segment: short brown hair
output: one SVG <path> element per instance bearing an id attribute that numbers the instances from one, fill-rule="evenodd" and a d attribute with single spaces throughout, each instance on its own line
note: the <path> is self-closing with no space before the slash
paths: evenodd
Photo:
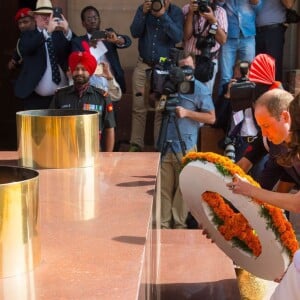
<path id="1" fill-rule="evenodd" d="M 293 95 L 286 91 L 282 89 L 273 89 L 269 91 L 268 91 L 263 94 L 257 99 L 255 103 L 255 107 L 260 106 L 265 106 L 269 112 L 271 116 L 275 118 L 277 120 L 281 119 L 280 118 L 281 113 L 286 110 L 287 111 L 289 110 L 289 106 L 293 99 Z"/>

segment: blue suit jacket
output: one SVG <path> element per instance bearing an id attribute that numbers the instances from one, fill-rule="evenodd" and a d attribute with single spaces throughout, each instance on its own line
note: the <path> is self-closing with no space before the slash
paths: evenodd
<path id="1" fill-rule="evenodd" d="M 28 97 L 35 89 L 42 77 L 47 67 L 47 55 L 45 45 L 46 41 L 42 32 L 37 29 L 34 30 L 22 32 L 20 36 L 19 49 L 23 58 L 22 68 L 15 84 L 14 90 L 16 96 L 22 99 Z M 65 37 L 61 31 L 54 31 L 52 34 L 52 39 L 57 62 L 65 73 L 68 66 L 68 59 L 71 49 L 71 43 Z"/>
<path id="2" fill-rule="evenodd" d="M 128 48 L 131 44 L 131 40 L 129 36 L 125 35 L 119 35 L 124 38 L 125 42 L 125 44 L 121 46 L 116 46 L 118 45 L 103 40 L 103 42 L 106 47 L 108 51 L 105 54 L 106 57 L 110 65 L 112 72 L 114 75 L 116 80 L 119 84 L 123 93 L 127 92 L 126 91 L 126 85 L 124 75 L 124 71 L 121 66 L 118 53 L 118 49 Z M 82 41 L 86 41 L 89 42 L 89 39 L 87 34 L 83 36 L 74 37 L 72 40 L 72 51 L 84 51 L 84 48 L 82 46 Z M 105 30 L 111 30 L 111 28 L 109 28 Z"/>

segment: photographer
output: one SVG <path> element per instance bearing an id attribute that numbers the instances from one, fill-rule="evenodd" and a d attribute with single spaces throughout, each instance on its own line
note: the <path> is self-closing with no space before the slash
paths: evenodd
<path id="1" fill-rule="evenodd" d="M 178 43 L 182 41 L 183 33 L 183 15 L 181 9 L 177 6 L 171 3 L 171 0 L 154 0 L 152 1 L 146 0 L 138 7 L 130 28 L 131 33 L 133 37 L 138 39 L 138 50 L 139 54 L 136 66 L 134 70 L 132 81 L 133 96 L 132 109 L 132 120 L 130 144 L 129 152 L 135 152 L 142 151 L 144 147 L 144 138 L 146 125 L 147 109 L 144 99 L 144 90 L 146 79 L 146 70 L 150 69 L 159 62 L 160 57 L 168 57 L 170 49 L 174 47 Z M 158 133 L 158 128 L 154 124 L 154 136 L 157 137 Z"/>
<path id="2" fill-rule="evenodd" d="M 214 63 L 214 67 L 209 79 L 205 83 L 212 93 L 218 66 L 218 54 L 221 46 L 226 42 L 227 36 L 227 26 L 228 28 L 226 11 L 219 6 L 215 5 L 214 1 L 206 0 L 190 0 L 189 4 L 186 4 L 182 9 L 185 17 L 184 28 L 184 47 L 185 51 L 193 53 L 196 55 L 196 68 L 197 66 L 197 59 L 201 64 L 202 60 L 201 56 L 205 56 Z M 203 66 L 203 68 L 199 67 L 199 73 L 203 74 L 205 72 L 210 69 Z M 196 78 L 197 74 L 195 74 Z"/>
<path id="3" fill-rule="evenodd" d="M 181 159 L 183 155 L 181 146 L 183 141 L 187 152 L 192 151 L 197 151 L 197 144 L 199 128 L 204 124 L 213 124 L 215 121 L 215 113 L 213 104 L 211 94 L 207 87 L 201 82 L 194 80 L 194 90 L 193 94 L 189 94 L 177 93 L 177 99 L 178 103 L 174 108 L 176 116 L 175 120 L 171 119 L 167 126 L 165 141 L 169 146 L 163 154 L 161 165 L 161 228 L 186 228 L 186 220 L 188 213 L 186 206 L 182 198 L 179 186 L 179 174 L 181 166 Z M 193 57 L 189 54 L 178 62 L 178 67 L 190 66 L 193 70 L 195 67 Z M 193 75 L 188 75 L 187 80 L 193 80 Z M 176 129 L 176 124 L 179 126 L 180 137 Z M 167 99 L 166 107 L 170 100 Z"/>
<path id="4" fill-rule="evenodd" d="M 25 110 L 30 109 L 47 109 L 56 90 L 67 85 L 67 78 L 66 76 L 68 55 L 70 51 L 70 42 L 73 35 L 68 22 L 62 14 L 59 23 L 53 15 L 53 9 L 51 1 L 42 1 L 38 0 L 36 3 L 36 9 L 32 11 L 33 16 L 36 23 L 36 28 L 32 30 L 26 30 L 21 33 L 18 48 L 23 59 L 20 73 L 15 83 L 14 90 L 16 97 L 22 99 Z"/>
<path id="5" fill-rule="evenodd" d="M 104 72 L 102 78 L 104 77 L 107 81 L 106 83 L 102 81 L 102 89 L 108 90 L 109 93 L 120 85 L 123 94 L 126 90 L 124 72 L 121 66 L 118 53 L 118 49 L 123 49 L 128 48 L 131 44 L 131 39 L 126 35 L 119 35 L 111 28 L 109 28 L 104 31 L 105 35 L 97 37 L 96 33 L 102 32 L 100 30 L 101 19 L 99 11 L 94 6 L 85 6 L 81 12 L 81 17 L 82 25 L 86 30 L 88 32 L 84 35 L 76 37 L 72 40 L 72 51 L 85 51 L 82 45 L 82 41 L 88 42 L 92 48 L 98 48 L 99 50 L 97 60 L 98 66 L 102 67 L 103 63 L 109 63 L 109 72 Z M 116 80 L 118 85 L 114 84 Z M 96 35 L 96 39 L 92 37 Z M 98 78 L 94 78 L 96 82 Z"/>

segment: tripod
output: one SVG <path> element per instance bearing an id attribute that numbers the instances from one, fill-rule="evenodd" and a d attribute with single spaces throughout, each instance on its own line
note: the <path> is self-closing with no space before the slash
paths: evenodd
<path id="1" fill-rule="evenodd" d="M 176 106 L 172 105 L 171 107 L 168 107 L 168 100 L 167 99 L 166 103 L 165 108 L 162 113 L 162 121 L 158 138 L 157 143 L 157 149 L 161 152 L 161 156 L 162 160 L 163 158 L 169 149 L 171 149 L 172 153 L 174 154 L 178 162 L 180 163 L 180 160 L 172 144 L 174 140 L 167 140 L 167 137 L 168 127 L 172 120 L 173 121 L 175 126 L 176 132 L 180 145 L 183 157 L 186 153 L 186 147 L 185 143 L 182 139 L 175 110 Z"/>

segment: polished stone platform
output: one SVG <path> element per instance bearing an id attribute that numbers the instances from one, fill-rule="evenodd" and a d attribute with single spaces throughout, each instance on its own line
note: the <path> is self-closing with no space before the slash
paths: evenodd
<path id="1" fill-rule="evenodd" d="M 157 289 L 161 300 L 215 299 L 218 300 L 237 300 L 241 299 L 233 263 L 219 248 L 202 234 L 202 230 L 161 230 L 161 244 L 160 265 Z"/>
<path id="2" fill-rule="evenodd" d="M 153 201 L 156 193 L 156 181 L 159 163 L 159 153 L 99 153 L 94 167 L 67 169 L 48 169 L 38 170 L 39 174 L 40 233 L 42 261 L 33 271 L 17 276 L 0 279 L 0 299 L 9 300 L 108 299 L 124 299 L 128 300 L 149 297 L 151 293 L 150 285 L 145 285 L 141 282 L 152 282 L 151 276 L 155 273 L 155 255 L 151 245 L 158 245 L 152 242 L 152 220 Z M 16 165 L 17 152 L 0 152 L 0 164 Z"/>
<path id="3" fill-rule="evenodd" d="M 240 300 L 238 286 L 232 261 L 214 244 L 203 236 L 201 230 L 157 230 L 155 226 L 159 221 L 160 212 L 159 207 L 159 154 L 150 152 L 136 153 L 99 153 L 94 167 L 66 169 L 48 169 L 38 170 L 40 177 L 40 235 L 42 247 L 42 262 L 32 271 L 19 276 L 0 279 L 0 300 L 15 300 L 100 299 L 144 299 L 167 300 L 202 299 Z M 17 165 L 17 152 L 0 152 L 0 164 Z"/>

